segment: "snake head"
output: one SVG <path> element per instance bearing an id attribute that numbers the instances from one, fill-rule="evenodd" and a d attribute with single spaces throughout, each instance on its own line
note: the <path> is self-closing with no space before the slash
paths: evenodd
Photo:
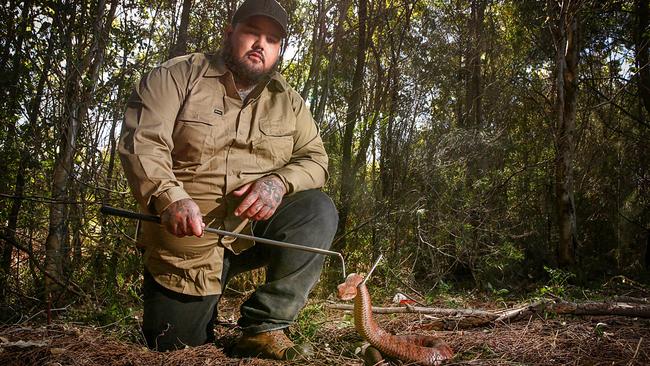
<path id="1" fill-rule="evenodd" d="M 350 273 L 347 277 L 344 283 L 342 283 L 337 286 L 338 296 L 341 300 L 350 300 L 354 299 L 357 294 L 357 286 L 362 282 L 364 278 L 360 275 L 355 273 Z"/>

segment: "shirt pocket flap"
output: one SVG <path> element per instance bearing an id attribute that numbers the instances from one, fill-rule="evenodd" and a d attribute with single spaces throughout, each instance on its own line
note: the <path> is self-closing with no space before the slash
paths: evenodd
<path id="1" fill-rule="evenodd" d="M 259 123 L 260 123 L 260 129 L 264 135 L 271 136 L 289 136 L 293 134 L 293 126 L 283 119 L 261 119 Z"/>
<path id="2" fill-rule="evenodd" d="M 177 116 L 177 120 L 181 121 L 194 122 L 198 122 L 206 124 L 214 124 L 221 116 L 216 108 L 212 106 L 208 105 L 187 105 L 181 110 Z"/>

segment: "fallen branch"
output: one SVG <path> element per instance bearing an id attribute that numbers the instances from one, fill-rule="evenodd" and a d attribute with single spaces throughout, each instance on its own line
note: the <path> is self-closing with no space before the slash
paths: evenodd
<path id="1" fill-rule="evenodd" d="M 650 304 L 650 299 L 646 297 L 647 298 L 642 298 L 627 296 L 616 296 L 613 301 L 622 302 L 638 303 L 643 304 Z"/>
<path id="2" fill-rule="evenodd" d="M 509 321 L 513 319 L 519 318 L 525 313 L 530 313 L 531 309 L 534 309 L 542 305 L 543 303 L 541 300 L 532 304 L 522 307 L 515 309 L 504 311 L 500 316 L 495 319 L 496 322 L 505 322 Z"/>
<path id="3" fill-rule="evenodd" d="M 469 309 L 458 309 L 436 308 L 422 307 L 416 306 L 407 305 L 399 307 L 373 307 L 372 309 L 373 313 L 382 314 L 410 313 L 424 314 L 442 316 L 464 316 L 495 317 L 499 317 L 492 312 L 483 310 Z M 329 307 L 338 310 L 346 310 L 353 311 L 353 305 L 345 304 L 330 304 Z"/>
<path id="4" fill-rule="evenodd" d="M 517 308 L 498 311 L 492 311 L 477 309 L 455 309 L 422 307 L 409 305 L 398 307 L 373 307 L 373 313 L 382 314 L 415 313 L 435 316 L 428 327 L 434 329 L 444 329 L 469 328 L 530 318 L 534 314 L 551 314 L 563 315 L 568 314 L 581 316 L 586 315 L 612 315 L 632 317 L 650 318 L 650 304 L 644 303 L 620 302 L 590 302 L 578 303 L 551 299 L 542 300 Z M 353 311 L 353 305 L 336 303 L 327 305 L 330 309 Z"/>
<path id="5" fill-rule="evenodd" d="M 559 314 L 588 315 L 614 315 L 632 317 L 650 318 L 650 304 L 646 304 L 619 302 L 593 302 L 577 303 L 562 301 L 557 303 L 543 304 L 543 311 Z"/>

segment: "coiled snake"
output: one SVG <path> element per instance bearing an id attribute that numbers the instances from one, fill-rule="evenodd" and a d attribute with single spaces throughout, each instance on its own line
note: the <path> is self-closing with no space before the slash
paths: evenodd
<path id="1" fill-rule="evenodd" d="M 341 300 L 349 300 L 354 299 L 354 316 L 355 328 L 366 341 L 383 355 L 407 362 L 414 362 L 424 365 L 440 365 L 443 361 L 452 357 L 453 353 L 450 347 L 437 337 L 420 335 L 405 335 L 399 336 L 393 335 L 379 327 L 372 316 L 372 306 L 370 296 L 363 280 L 363 276 L 353 273 L 347 277 L 345 282 L 338 286 L 338 295 Z M 371 364 L 377 363 L 382 358 L 378 360 L 373 360 Z"/>

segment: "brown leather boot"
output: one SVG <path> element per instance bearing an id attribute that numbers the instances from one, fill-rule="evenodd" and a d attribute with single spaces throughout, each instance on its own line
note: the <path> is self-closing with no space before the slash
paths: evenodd
<path id="1" fill-rule="evenodd" d="M 255 357 L 279 360 L 291 360 L 303 358 L 308 358 L 314 352 L 309 346 L 298 346 L 288 338 L 282 330 L 274 330 L 266 332 L 250 335 L 243 334 L 236 342 L 232 350 L 233 355 L 241 357 Z"/>

